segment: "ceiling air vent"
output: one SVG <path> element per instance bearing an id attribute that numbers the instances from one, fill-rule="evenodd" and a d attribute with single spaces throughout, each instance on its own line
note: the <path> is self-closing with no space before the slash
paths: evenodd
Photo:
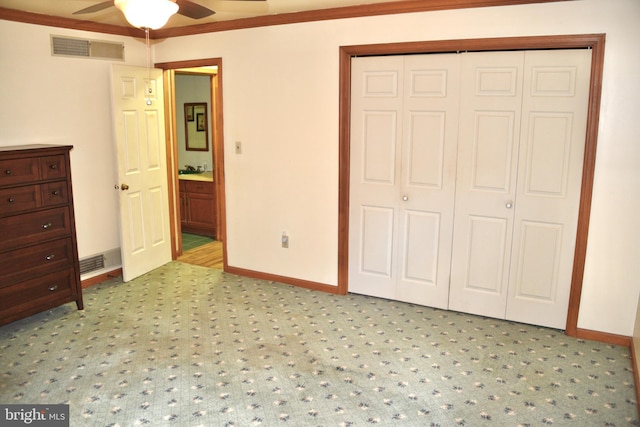
<path id="1" fill-rule="evenodd" d="M 51 35 L 51 50 L 53 56 L 62 56 L 81 57 L 105 59 L 120 60 L 124 60 L 124 43 L 107 42 L 96 40 L 63 37 Z"/>

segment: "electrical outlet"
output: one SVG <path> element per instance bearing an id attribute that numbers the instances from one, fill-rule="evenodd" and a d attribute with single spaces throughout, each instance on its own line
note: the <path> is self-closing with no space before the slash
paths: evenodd
<path id="1" fill-rule="evenodd" d="M 236 141 L 235 144 L 235 153 L 238 154 L 242 154 L 242 145 L 241 141 Z"/>
<path id="2" fill-rule="evenodd" d="M 283 232 L 281 240 L 282 248 L 288 248 L 289 246 L 289 236 L 285 233 Z"/>

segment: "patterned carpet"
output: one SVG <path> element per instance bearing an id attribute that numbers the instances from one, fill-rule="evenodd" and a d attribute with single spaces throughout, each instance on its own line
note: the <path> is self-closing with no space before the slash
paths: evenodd
<path id="1" fill-rule="evenodd" d="M 72 426 L 412 426 L 512 426 L 543 425 L 608 426 L 639 425 L 629 348 L 570 338 L 557 331 L 356 295 L 339 296 L 226 274 L 220 271 L 174 261 L 128 284 L 116 279 L 85 289 L 85 311 L 78 312 L 73 303 L 0 327 L 0 403 L 69 403 Z"/>

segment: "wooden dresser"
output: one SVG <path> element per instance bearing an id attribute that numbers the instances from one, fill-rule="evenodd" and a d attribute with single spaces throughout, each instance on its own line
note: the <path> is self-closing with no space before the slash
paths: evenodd
<path id="1" fill-rule="evenodd" d="M 0 324 L 5 324 L 75 300 L 78 309 L 83 309 L 82 292 L 80 279 L 74 216 L 69 152 L 72 146 L 25 145 L 21 146 L 0 147 Z"/>

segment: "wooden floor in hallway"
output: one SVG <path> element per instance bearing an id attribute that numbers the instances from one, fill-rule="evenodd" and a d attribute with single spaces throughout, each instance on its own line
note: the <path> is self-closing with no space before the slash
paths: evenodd
<path id="1" fill-rule="evenodd" d="M 218 269 L 223 269 L 223 249 L 221 241 L 216 241 L 185 251 L 177 260 L 185 263 Z"/>

